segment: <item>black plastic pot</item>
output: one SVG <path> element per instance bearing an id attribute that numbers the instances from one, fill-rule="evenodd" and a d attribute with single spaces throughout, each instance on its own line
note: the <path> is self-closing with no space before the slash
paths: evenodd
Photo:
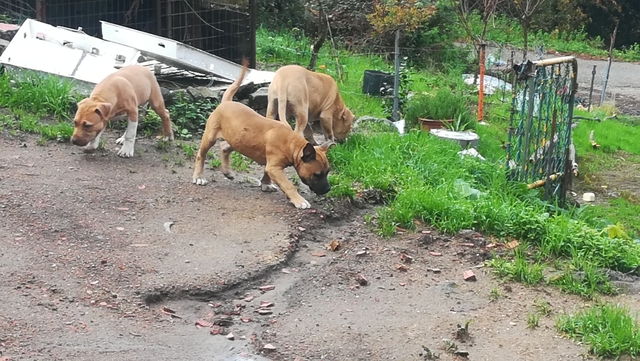
<path id="1" fill-rule="evenodd" d="M 369 94 L 367 95 L 377 96 L 381 95 L 381 89 L 385 86 L 389 86 L 393 89 L 394 79 L 394 75 L 374 70 L 365 70 L 364 73 L 362 89 L 363 94 Z"/>

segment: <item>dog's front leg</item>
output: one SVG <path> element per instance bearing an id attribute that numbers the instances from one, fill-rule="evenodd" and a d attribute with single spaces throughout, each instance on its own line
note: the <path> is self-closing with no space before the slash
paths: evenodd
<path id="1" fill-rule="evenodd" d="M 106 127 L 101 131 L 99 132 L 97 136 L 82 149 L 84 153 L 92 153 L 99 147 L 100 143 L 101 136 L 104 131 Z"/>
<path id="2" fill-rule="evenodd" d="M 282 167 L 267 164 L 265 169 L 265 173 L 272 181 L 276 183 L 279 188 L 283 191 L 290 201 L 294 204 L 296 208 L 301 209 L 306 209 L 311 207 L 310 203 L 301 196 L 297 191 L 294 185 L 290 182 L 286 176 Z"/>
<path id="3" fill-rule="evenodd" d="M 137 134 L 137 128 L 138 124 L 137 119 L 137 107 L 135 112 L 129 113 L 127 125 L 124 135 L 116 140 L 117 144 L 122 144 L 122 146 L 118 153 L 118 156 L 123 157 L 132 157 L 134 154 L 134 147 L 135 141 Z"/>

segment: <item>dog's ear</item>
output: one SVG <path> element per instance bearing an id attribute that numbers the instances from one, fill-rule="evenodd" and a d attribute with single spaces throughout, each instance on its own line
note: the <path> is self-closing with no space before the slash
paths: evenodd
<path id="1" fill-rule="evenodd" d="M 314 161 L 316 158 L 316 151 L 314 147 L 311 143 L 307 143 L 303 149 L 302 152 L 302 158 L 301 156 L 302 161 L 306 163 Z"/>
<path id="2" fill-rule="evenodd" d="M 105 119 L 108 117 L 111 111 L 112 105 L 109 103 L 100 103 L 96 106 L 95 113 L 98 114 L 101 118 Z"/>
<path id="3" fill-rule="evenodd" d="M 336 145 L 333 141 L 329 140 L 330 141 L 327 141 L 321 145 L 319 146 L 320 150 L 321 150 L 326 153 L 331 147 Z"/>

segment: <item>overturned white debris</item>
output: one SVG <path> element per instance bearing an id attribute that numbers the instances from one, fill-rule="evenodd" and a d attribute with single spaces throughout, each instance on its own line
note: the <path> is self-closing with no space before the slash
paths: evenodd
<path id="1" fill-rule="evenodd" d="M 81 29 L 75 30 L 63 27 L 57 27 L 27 18 L 0 57 L 0 63 L 11 69 L 30 70 L 52 74 L 62 77 L 74 79 L 79 83 L 79 91 L 86 92 L 107 76 L 124 66 L 135 64 L 145 65 L 158 75 L 171 74 L 183 74 L 187 78 L 204 77 L 213 81 L 231 83 L 239 74 L 241 67 L 237 64 L 179 42 L 106 22 L 102 22 L 102 27 L 104 40 L 84 34 Z M 242 84 L 269 84 L 275 73 L 250 69 Z"/>
<path id="2" fill-rule="evenodd" d="M 134 48 L 102 40 L 88 35 L 82 32 L 61 27 L 56 27 L 27 18 L 0 57 L 0 63 L 7 66 L 49 73 L 93 84 L 97 83 L 120 67 L 137 63 L 140 52 Z"/>
<path id="3" fill-rule="evenodd" d="M 233 82 L 241 72 L 241 66 L 235 63 L 174 40 L 103 21 L 101 21 L 103 38 L 109 41 L 132 47 L 139 50 L 145 55 L 172 66 L 201 73 L 223 77 L 229 82 Z M 247 74 L 242 84 L 252 83 L 257 84 L 271 83 L 275 72 L 261 71 L 250 69 Z"/>

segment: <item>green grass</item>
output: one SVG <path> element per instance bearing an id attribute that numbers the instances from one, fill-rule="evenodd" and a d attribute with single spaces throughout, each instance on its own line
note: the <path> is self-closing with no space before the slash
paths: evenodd
<path id="1" fill-rule="evenodd" d="M 626 307 L 615 304 L 598 304 L 585 310 L 572 314 L 559 316 L 555 324 L 558 331 L 576 340 L 588 345 L 590 352 L 599 357 L 616 357 L 624 355 L 635 357 L 640 356 L 640 333 L 636 318 L 632 316 Z"/>
<path id="2" fill-rule="evenodd" d="M 380 234 L 387 236 L 394 234 L 396 227 L 413 229 L 415 219 L 449 233 L 454 233 L 462 229 L 475 229 L 500 238 L 514 238 L 535 247 L 537 260 L 557 258 L 578 259 L 598 267 L 609 268 L 627 272 L 635 270 L 640 263 L 640 248 L 630 241 L 609 237 L 580 219 L 576 219 L 568 212 L 550 212 L 551 208 L 539 200 L 537 191 L 527 191 L 523 185 L 509 182 L 498 164 L 458 156 L 456 144 L 431 138 L 425 132 L 408 132 L 403 137 L 393 134 L 378 134 L 367 137 L 357 134 L 328 153 L 334 171 L 330 180 L 333 187 L 330 195 L 337 197 L 349 197 L 361 190 L 372 188 L 382 191 L 389 200 L 388 204 L 376 211 L 375 223 Z M 468 198 L 455 183 L 464 182 L 484 194 L 477 199 Z M 515 264 L 514 275 L 525 266 Z M 525 282 L 534 284 L 536 279 L 535 275 Z"/>
<path id="3" fill-rule="evenodd" d="M 73 82 L 53 76 L 30 72 L 22 72 L 11 77 L 5 73 L 0 75 L 0 108 L 6 108 L 6 113 L 0 119 L 0 128 L 10 131 L 22 131 L 42 135 L 38 143 L 42 144 L 44 140 L 68 141 L 74 129 L 69 120 L 74 104 L 79 98 L 72 93 Z"/>

